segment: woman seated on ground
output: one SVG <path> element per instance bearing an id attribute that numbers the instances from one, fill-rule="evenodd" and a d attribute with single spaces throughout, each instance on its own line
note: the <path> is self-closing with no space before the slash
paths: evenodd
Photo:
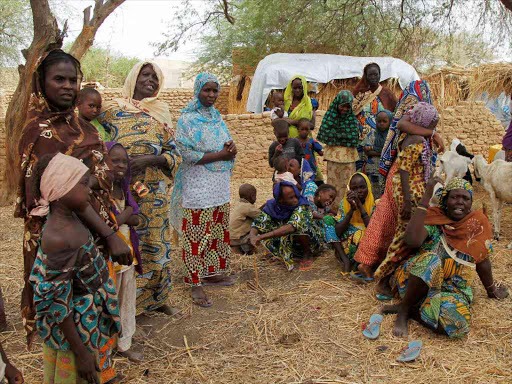
<path id="1" fill-rule="evenodd" d="M 299 267 L 303 269 L 312 265 L 312 256 L 320 251 L 322 242 L 322 234 L 318 227 L 313 224 L 313 216 L 308 202 L 293 184 L 288 182 L 280 182 L 273 185 L 273 193 L 274 199 L 267 201 L 261 214 L 253 222 L 250 234 L 251 245 L 255 247 L 261 242 L 273 256 L 281 258 L 289 271 L 294 270 L 294 258 L 301 257 Z"/>
<path id="2" fill-rule="evenodd" d="M 445 188 L 441 190 L 440 208 L 427 208 L 438 178 L 431 178 L 427 184 L 425 193 L 406 230 L 406 244 L 413 249 L 419 248 L 417 254 L 405 261 L 397 268 L 391 281 L 393 289 L 397 290 L 402 300 L 400 304 L 382 307 L 383 314 L 398 313 L 393 332 L 395 336 L 408 336 L 408 319 L 412 318 L 441 334 L 445 334 L 452 338 L 460 338 L 468 333 L 471 316 L 470 308 L 473 296 L 471 286 L 475 269 L 490 298 L 502 299 L 508 296 L 506 287 L 496 285 L 493 279 L 489 256 L 492 237 L 491 225 L 483 210 L 471 211 L 472 201 L 472 187 L 468 182 L 460 178 L 453 178 Z"/>
<path id="3" fill-rule="evenodd" d="M 354 261 L 354 256 L 356 252 L 360 241 L 370 221 L 370 217 L 375 207 L 375 203 L 370 182 L 367 176 L 358 172 L 352 175 L 349 181 L 349 189 L 346 194 L 340 205 L 335 227 L 329 227 L 326 232 L 326 242 L 334 244 L 341 242 L 340 250 L 335 245 L 336 255 L 343 266 L 343 273 L 347 273 L 351 271 Z"/>

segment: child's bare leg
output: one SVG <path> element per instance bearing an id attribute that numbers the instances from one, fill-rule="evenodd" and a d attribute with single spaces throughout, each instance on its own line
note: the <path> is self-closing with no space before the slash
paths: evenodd
<path id="1" fill-rule="evenodd" d="M 338 259 L 343 265 L 343 272 L 350 272 L 351 268 L 351 264 L 349 259 L 346 255 L 340 242 L 334 242 L 336 243 L 332 243 L 335 250 L 335 253 Z"/>

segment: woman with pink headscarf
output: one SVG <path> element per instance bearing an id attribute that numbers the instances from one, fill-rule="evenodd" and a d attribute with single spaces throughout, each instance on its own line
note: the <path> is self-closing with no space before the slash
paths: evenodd
<path id="1" fill-rule="evenodd" d="M 427 209 L 417 205 L 425 192 L 426 183 L 431 177 L 435 165 L 436 155 L 432 148 L 432 138 L 426 138 L 422 136 L 408 134 L 397 144 L 400 150 L 397 160 L 398 171 L 393 176 L 392 182 L 393 188 L 393 198 L 398 210 L 398 223 L 394 238 L 389 248 L 385 259 L 375 272 L 375 277 L 379 279 L 389 277 L 398 263 L 409 255 L 410 249 L 404 245 L 405 230 L 412 215 L 416 209 Z M 432 137 L 435 132 L 435 128 L 439 120 L 439 114 L 435 107 L 429 103 L 421 102 L 407 113 L 411 123 L 432 131 Z"/>

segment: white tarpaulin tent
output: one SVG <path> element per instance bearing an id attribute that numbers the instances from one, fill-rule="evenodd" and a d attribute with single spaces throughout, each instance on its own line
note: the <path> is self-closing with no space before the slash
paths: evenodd
<path id="1" fill-rule="evenodd" d="M 391 78 L 397 78 L 402 89 L 412 81 L 420 80 L 415 68 L 402 60 L 390 57 L 358 57 L 323 54 L 297 54 L 277 53 L 268 56 L 259 62 L 252 81 L 247 103 L 247 111 L 261 114 L 265 102 L 272 89 L 284 89 L 293 75 L 304 75 L 309 82 L 327 83 L 335 79 L 344 79 L 362 76 L 364 65 L 375 61 L 381 68 L 381 81 Z"/>

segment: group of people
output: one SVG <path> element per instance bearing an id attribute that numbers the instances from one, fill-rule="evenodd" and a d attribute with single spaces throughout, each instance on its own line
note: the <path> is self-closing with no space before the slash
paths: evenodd
<path id="1" fill-rule="evenodd" d="M 436 181 L 430 173 L 435 160 L 434 142 L 443 143 L 434 132 L 439 116 L 431 103 L 427 82 L 411 82 L 397 102 L 391 91 L 380 84 L 380 69 L 375 63 L 367 66 L 355 93 L 340 91 L 323 118 L 316 141 L 312 137 L 318 105 L 307 94 L 307 80 L 294 75 L 284 93 L 275 93 L 272 115 L 276 142 L 269 148 L 269 165 L 275 169 L 272 182 L 273 199 L 256 208 L 257 190 L 247 183 L 239 189 L 240 201 L 230 206 L 230 183 L 237 150 L 228 128 L 215 105 L 221 87 L 214 74 L 200 73 L 194 82 L 194 96 L 174 126 L 166 103 L 158 99 L 164 82 L 162 70 L 150 60 L 134 65 L 125 82 L 122 97 L 104 103 L 96 89 L 80 89 L 81 65 L 73 56 L 55 49 L 41 58 L 33 79 L 33 91 L 20 144 L 21 172 L 15 215 L 24 219 L 23 255 L 25 284 L 22 296 L 22 313 L 29 347 L 36 333 L 43 339 L 44 383 L 113 383 L 122 380 L 112 365 L 114 352 L 136 363 L 144 359 L 132 344 L 137 315 L 155 311 L 171 316 L 178 312 L 167 303 L 171 287 L 171 227 L 178 236 L 185 283 L 191 287 L 192 303 L 204 308 L 214 305 L 203 287 L 234 285 L 230 264 L 232 247 L 250 255 L 261 242 L 271 257 L 281 258 L 288 270 L 310 268 L 317 254 L 332 246 L 344 273 L 363 279 L 379 278 L 378 294 L 385 299 L 397 295 L 402 299 L 400 305 L 383 307 L 383 313 L 398 313 L 394 333 L 405 335 L 409 317 L 452 337 L 462 337 L 469 329 L 472 280 L 475 268 L 490 297 L 503 298 L 509 293 L 494 283 L 489 258 L 491 227 L 483 211 L 471 212 L 471 185 L 458 178 L 443 188 L 440 208 L 427 207 Z M 12 366 L 0 346 L 1 362 L 9 382 L 23 383 L 21 373 Z M 317 156 L 327 160 L 327 185 L 323 179 Z"/>

